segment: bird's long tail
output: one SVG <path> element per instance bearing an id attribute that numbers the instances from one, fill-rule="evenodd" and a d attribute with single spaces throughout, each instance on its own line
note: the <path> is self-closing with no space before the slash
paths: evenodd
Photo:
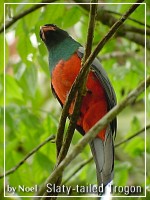
<path id="1" fill-rule="evenodd" d="M 100 187 L 102 183 L 104 186 L 105 187 L 113 178 L 114 159 L 114 150 L 113 137 L 111 131 L 111 130 L 108 126 L 106 133 L 105 141 L 103 141 L 99 138 L 98 137 L 91 141 L 90 146 L 93 156 L 96 165 L 97 177 L 98 184 Z"/>

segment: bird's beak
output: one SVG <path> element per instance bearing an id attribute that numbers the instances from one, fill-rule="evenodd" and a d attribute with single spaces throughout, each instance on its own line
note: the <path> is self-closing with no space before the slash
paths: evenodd
<path id="1" fill-rule="evenodd" d="M 49 31 L 55 31 L 55 27 L 51 26 L 41 26 L 40 29 L 40 36 L 43 41 L 45 41 L 46 40 L 45 35 L 46 32 Z"/>
<path id="2" fill-rule="evenodd" d="M 41 26 L 40 28 L 43 32 L 52 31 L 50 30 L 55 31 L 55 27 L 51 26 Z"/>
<path id="3" fill-rule="evenodd" d="M 40 36 L 43 41 L 45 41 L 45 36 L 43 27 L 41 25 L 40 30 Z"/>
<path id="4" fill-rule="evenodd" d="M 46 30 L 47 32 L 46 26 L 41 26 L 40 29 L 40 36 L 43 41 L 45 41 L 46 40 L 45 35 Z"/>

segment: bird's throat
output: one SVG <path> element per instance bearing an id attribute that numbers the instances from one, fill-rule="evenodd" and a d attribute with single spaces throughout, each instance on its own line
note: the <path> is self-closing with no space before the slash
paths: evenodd
<path id="1" fill-rule="evenodd" d="M 52 72 L 54 68 L 60 60 L 64 60 L 65 61 L 69 59 L 77 50 L 81 45 L 70 37 L 71 38 L 67 38 L 60 43 L 52 47 L 53 48 L 48 48 L 49 54 L 49 65 L 50 71 L 52 74 Z"/>

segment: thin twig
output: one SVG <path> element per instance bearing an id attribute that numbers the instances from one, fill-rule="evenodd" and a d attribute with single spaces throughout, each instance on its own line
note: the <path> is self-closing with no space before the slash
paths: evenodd
<path id="1" fill-rule="evenodd" d="M 39 150 L 39 146 L 40 148 L 42 147 L 50 141 L 56 138 L 55 137 L 54 135 L 53 137 L 51 136 L 47 138 L 43 143 L 39 145 L 33 150 L 14 167 L 5 173 L 5 176 L 9 176 L 7 175 L 14 173 L 26 160 Z M 126 139 L 119 143 L 115 145 L 115 148 L 118 147 L 132 139 L 138 135 L 139 135 L 145 131 L 146 128 L 146 130 L 150 129 L 150 124 L 148 125 L 144 128 L 139 131 Z M 79 167 L 62 183 L 64 184 L 72 177 L 87 164 L 94 159 L 92 158 L 94 157 L 90 157 L 89 159 L 81 163 Z M 0 178 L 3 178 L 4 177 L 4 173 L 3 175 L 0 175 Z M 36 149 L 38 150 L 35 150 Z M 34 153 L 31 153 L 32 152 Z"/>
<path id="2" fill-rule="evenodd" d="M 136 133 L 124 140 L 115 145 L 115 149 L 116 148 L 125 143 L 129 141 L 135 137 L 139 135 L 145 131 L 145 130 L 150 129 L 150 125 L 147 125 L 147 126 Z"/>
<path id="3" fill-rule="evenodd" d="M 115 52 L 108 53 L 101 55 L 99 59 L 101 60 L 99 61 L 108 60 L 114 58 L 122 58 L 124 60 L 126 58 L 133 57 L 133 56 L 137 58 L 135 59 L 142 60 L 143 62 L 143 58 L 135 55 L 137 54 L 137 53 L 133 51 L 126 52 L 114 51 Z"/>
<path id="4" fill-rule="evenodd" d="M 142 35 L 137 32 L 135 33 L 129 32 L 126 30 L 130 29 L 130 31 L 132 30 L 132 26 L 125 24 L 118 30 L 120 31 L 116 32 L 116 36 L 123 37 L 142 46 L 143 47 L 145 47 L 145 39 L 144 35 Z M 106 11 L 101 9 L 103 8 L 100 8 L 97 13 L 97 20 L 103 23 L 103 24 L 108 26 L 111 27 L 117 20 L 116 18 L 107 12 L 104 12 Z M 87 4 L 80 4 L 80 3 L 85 1 L 81 0 L 83 1 L 79 0 L 73 0 L 79 4 L 79 6 L 80 6 L 86 10 L 89 11 L 89 5 Z M 147 43 L 146 48 L 149 49 L 150 49 L 150 41 L 147 37 Z M 136 2 L 137 3 L 141 3 L 145 0 Z M 145 32 L 143 31 L 142 31 L 143 33 Z M 134 31 L 134 26 L 133 29 Z"/>
<path id="5" fill-rule="evenodd" d="M 67 179 L 63 181 L 62 185 L 67 183 L 73 176 L 74 178 L 74 174 L 75 176 L 79 171 L 93 160 L 93 159 L 92 155 L 90 158 L 85 161 L 84 161 L 81 163 L 79 165 L 75 171 L 73 171 Z M 124 144 L 131 140 L 137 136 L 141 134 L 145 131 L 146 128 L 146 130 L 150 129 L 150 124 L 148 125 L 144 128 L 143 128 L 139 131 L 135 133 L 131 136 L 121 142 L 120 142 L 114 146 L 116 148 L 122 145 L 123 144 Z"/>
<path id="6" fill-rule="evenodd" d="M 36 4 L 31 7 L 28 9 L 24 11 L 13 17 L 11 21 L 7 22 L 6 23 L 4 28 L 4 24 L 0 29 L 0 33 L 2 33 L 4 30 L 5 27 L 5 30 L 9 28 L 11 26 L 16 22 L 24 17 L 29 14 L 33 12 L 38 9 L 47 5 L 47 3 L 51 3 L 57 0 L 45 0 L 40 3 L 42 4 Z"/>
<path id="7" fill-rule="evenodd" d="M 85 66 L 91 64 L 94 59 L 106 43 L 117 31 L 124 22 L 128 17 L 139 5 L 140 4 L 133 4 L 125 14 L 111 27 L 109 31 L 105 36 L 98 44 L 94 51 L 90 56 L 88 60 L 85 62 Z M 145 0 L 139 0 L 135 3 L 143 2 Z"/>
<path id="8" fill-rule="evenodd" d="M 67 149 L 69 148 L 66 148 L 66 144 L 68 147 L 68 141 L 71 142 L 70 140 L 70 136 L 72 139 L 73 134 L 71 132 L 75 130 L 77 120 L 79 115 L 82 98 L 85 92 L 83 91 L 86 90 L 86 82 L 87 78 L 90 68 L 90 66 L 89 66 L 85 74 L 83 81 L 81 82 L 80 82 L 82 87 L 83 84 L 83 90 L 80 91 L 80 88 L 78 91 L 78 96 L 82 96 L 79 98 L 81 98 L 79 101 L 78 99 L 79 97 L 76 98 L 76 102 L 75 104 L 74 111 L 70 119 L 71 122 L 70 125 L 73 124 L 73 130 L 71 131 L 69 126 L 68 129 L 66 136 L 65 141 L 62 148 Z M 89 21 L 88 32 L 86 46 L 85 50 L 85 54 L 82 61 L 82 64 L 83 66 L 86 60 L 90 54 L 92 49 L 92 44 L 94 32 L 95 18 L 97 8 L 97 4 L 91 4 L 90 15 L 89 13 L 90 19 Z M 92 0 L 91 3 L 97 3 L 98 0 Z M 81 95 L 79 95 L 79 92 L 81 92 Z M 61 160 L 63 159 L 59 159 L 59 163 Z M 80 85 L 77 86 L 80 87 Z"/>
<path id="9" fill-rule="evenodd" d="M 90 158 L 85 161 L 81 162 L 83 163 L 77 164 L 80 165 L 76 168 L 78 169 L 75 169 L 75 170 L 67 179 L 63 181 L 62 185 L 65 185 L 73 176 L 74 178 L 74 174 L 75 176 L 79 171 L 93 160 L 93 159 L 92 155 Z"/>
<path id="10" fill-rule="evenodd" d="M 129 26 L 128 24 L 128 26 L 126 25 L 122 31 L 130 32 L 135 33 L 142 34 L 140 35 L 145 35 L 145 29 L 141 29 L 133 26 Z M 146 33 L 149 37 L 150 35 L 150 30 L 148 30 L 150 29 L 146 30 Z"/>
<path id="11" fill-rule="evenodd" d="M 142 26 L 145 26 L 145 24 L 144 23 L 133 18 L 129 17 L 128 19 L 131 21 L 132 21 Z M 105 9 L 104 8 L 105 12 L 106 12 L 120 16 L 122 16 L 122 14 L 117 12 Z M 150 25 L 146 24 L 147 29 L 148 28 L 150 28 Z"/>
<path id="12" fill-rule="evenodd" d="M 38 192 L 39 197 L 40 196 L 46 191 L 46 187 L 47 183 L 49 183 L 53 184 L 63 172 L 64 170 L 79 153 L 82 152 L 86 145 L 96 137 L 97 133 L 103 129 L 105 127 L 122 111 L 129 105 L 134 102 L 139 95 L 145 90 L 145 84 L 147 88 L 148 87 L 150 86 L 150 75 L 146 80 L 146 82 L 144 81 L 138 85 L 138 87 L 130 92 L 128 96 L 111 110 L 100 120 L 90 129 L 70 151 L 63 161 L 61 162 L 42 186 Z"/>
<path id="13" fill-rule="evenodd" d="M 94 34 L 95 20 L 96 15 L 97 11 L 97 4 L 94 4 L 90 6 L 90 17 L 88 27 L 87 41 L 86 42 L 85 51 L 82 61 L 82 65 L 83 65 L 91 53 L 92 49 L 92 46 Z M 97 3 L 98 1 L 99 0 L 93 1 L 95 0 L 91 1 L 91 3 Z"/>
<path id="14" fill-rule="evenodd" d="M 52 135 L 49 137 L 43 142 L 35 148 L 24 157 L 18 164 L 9 170 L 5 172 L 7 173 L 0 175 L 0 178 L 4 178 L 2 177 L 7 176 L 13 173 L 20 167 L 25 163 L 25 161 L 35 153 L 42 147 L 50 141 L 55 139 L 55 137 L 56 136 Z"/>

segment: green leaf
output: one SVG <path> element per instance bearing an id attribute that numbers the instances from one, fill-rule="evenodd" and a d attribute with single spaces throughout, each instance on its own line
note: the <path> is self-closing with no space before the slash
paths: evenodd
<path id="1" fill-rule="evenodd" d="M 47 157 L 49 156 L 47 156 L 41 152 L 38 152 L 36 155 L 36 157 L 37 161 L 41 168 L 48 171 L 48 172 L 52 170 L 54 166 L 53 165 L 53 164 L 49 158 Z"/>
<path id="2" fill-rule="evenodd" d="M 50 4 L 45 8 L 44 9 L 44 10 L 41 16 L 40 20 L 40 24 L 43 25 L 47 23 L 57 24 L 58 26 L 57 22 L 59 21 L 60 18 L 62 22 L 62 17 L 64 16 L 65 8 L 64 4 Z"/>
<path id="3" fill-rule="evenodd" d="M 48 59 L 46 59 L 46 62 L 44 58 L 42 60 L 41 57 L 43 55 L 39 55 L 37 56 L 38 62 L 39 64 L 42 69 L 49 78 L 50 74 L 48 62 Z M 39 49 L 41 49 L 40 47 Z M 41 46 L 41 45 L 40 44 L 40 46 Z M 46 51 L 46 53 L 47 53 L 47 52 Z M 48 58 L 48 55 L 47 56 Z"/>
<path id="4" fill-rule="evenodd" d="M 4 78 L 3 74 L 0 74 L 0 105 L 2 105 L 3 107 L 4 103 Z"/>
<path id="5" fill-rule="evenodd" d="M 125 152 L 127 152 L 131 157 L 140 156 L 142 155 L 145 150 L 145 143 L 144 139 L 140 137 L 137 137 L 133 139 L 134 140 L 129 141 L 125 148 L 124 147 Z"/>
<path id="6" fill-rule="evenodd" d="M 0 68 L 0 72 L 1 74 L 4 70 L 4 51 L 1 50 L 1 54 L 0 65 L 1 66 Z M 7 64 L 8 58 L 8 47 L 6 43 L 5 50 L 5 61 Z M 3 35 L 0 35 L 0 40 L 1 48 L 3 48 L 4 44 L 4 39 Z"/>
<path id="7" fill-rule="evenodd" d="M 64 16 L 63 17 L 63 27 L 66 28 L 70 27 L 74 25 L 78 22 L 79 22 L 82 15 L 81 16 L 81 12 L 80 10 L 77 6 L 73 6 L 73 7 L 67 9 L 67 10 Z"/>
<path id="8" fill-rule="evenodd" d="M 129 132 L 126 136 L 127 137 L 131 136 L 131 134 L 132 136 L 134 132 L 135 133 L 141 129 L 141 126 L 140 121 L 137 116 L 133 116 L 131 123 L 131 126 L 130 124 L 131 128 Z"/>
<path id="9" fill-rule="evenodd" d="M 26 67 L 18 77 L 16 73 L 16 77 L 18 78 L 18 83 L 22 89 L 24 93 L 27 97 L 34 97 L 36 91 L 37 83 L 37 70 L 33 64 L 32 66 L 32 62 L 29 66 L 30 67 Z"/>
<path id="10" fill-rule="evenodd" d="M 23 101 L 22 90 L 19 86 L 17 82 L 12 76 L 8 75 L 7 74 L 5 78 L 6 84 L 6 93 L 5 91 L 6 97 L 6 104 L 10 103 L 10 102 L 15 100 L 16 99 Z"/>
<path id="11" fill-rule="evenodd" d="M 18 27 L 17 25 L 16 34 L 19 35 L 18 41 L 17 44 L 17 48 L 19 55 L 24 63 L 27 63 L 28 62 L 28 58 L 30 54 L 31 55 L 34 53 L 35 49 L 32 45 L 30 39 L 30 34 L 29 34 L 27 29 L 25 25 L 23 19 L 21 22 L 20 20 Z"/>
<path id="12" fill-rule="evenodd" d="M 128 176 L 129 170 L 131 166 L 132 165 L 128 162 L 115 162 L 115 174 L 114 181 L 115 185 L 120 186 L 120 185 L 124 186 L 127 185 Z"/>
<path id="13" fill-rule="evenodd" d="M 0 20 L 0 25 L 3 21 L 4 11 L 4 7 L 1 5 L 4 5 L 4 0 L 1 0 L 0 13 L 1 13 Z"/>

